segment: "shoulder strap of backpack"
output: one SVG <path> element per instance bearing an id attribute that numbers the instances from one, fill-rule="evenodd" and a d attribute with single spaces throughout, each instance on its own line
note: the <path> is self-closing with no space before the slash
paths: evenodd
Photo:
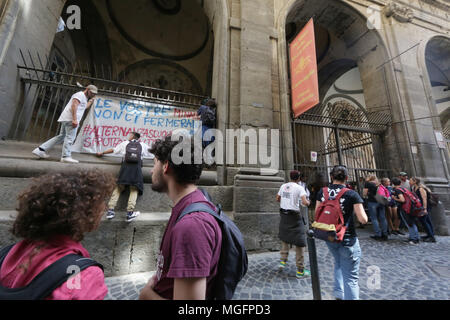
<path id="1" fill-rule="evenodd" d="M 41 300 L 51 295 L 52 292 L 59 287 L 71 277 L 75 275 L 89 267 L 94 266 L 100 267 L 103 271 L 103 266 L 97 262 L 89 258 L 74 254 L 70 254 L 58 260 L 46 268 L 31 281 L 26 287 L 10 289 L 0 286 L 0 297 L 4 296 L 9 300 Z"/>
<path id="2" fill-rule="evenodd" d="M 10 251 L 14 246 L 16 244 L 11 244 L 13 245 L 10 245 L 1 249 L 0 252 L 0 270 L 4 260 Z"/>
<path id="3" fill-rule="evenodd" d="M 339 201 L 344 194 L 351 189 L 344 187 L 335 198 L 334 200 L 338 200 Z M 323 189 L 323 193 L 325 197 L 325 200 L 329 200 L 330 197 L 329 196 L 328 187 L 324 187 Z"/>
<path id="4" fill-rule="evenodd" d="M 344 187 L 339 193 L 336 198 L 336 200 L 338 200 L 339 201 L 344 195 L 347 191 L 351 191 L 349 190 L 351 189 Z"/>
<path id="5" fill-rule="evenodd" d="M 190 205 L 186 207 L 180 215 L 177 220 L 177 222 L 179 221 L 185 216 L 194 212 L 206 212 L 210 214 L 216 218 L 216 219 L 220 219 L 220 217 L 217 212 L 205 203 L 203 202 L 198 202 Z"/>

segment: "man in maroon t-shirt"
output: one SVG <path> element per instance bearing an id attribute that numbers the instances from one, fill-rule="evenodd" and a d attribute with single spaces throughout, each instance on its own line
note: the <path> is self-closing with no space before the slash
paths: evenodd
<path id="1" fill-rule="evenodd" d="M 156 141 L 150 150 L 155 156 L 155 163 L 152 173 L 152 189 L 158 192 L 167 193 L 174 206 L 161 243 L 157 264 L 157 272 L 142 290 L 140 296 L 140 300 L 178 299 L 183 300 L 198 300 L 211 298 L 213 282 L 217 272 L 222 240 L 222 234 L 219 225 L 213 216 L 205 212 L 195 212 L 185 216 L 177 222 L 180 215 L 185 208 L 192 203 L 203 202 L 209 204 L 214 210 L 214 205 L 209 202 L 195 184 L 199 179 L 203 168 L 202 164 L 184 164 L 176 165 L 172 162 L 171 155 L 173 149 L 179 142 L 172 142 L 170 136 L 162 140 Z M 192 149 L 192 163 L 194 154 Z"/>

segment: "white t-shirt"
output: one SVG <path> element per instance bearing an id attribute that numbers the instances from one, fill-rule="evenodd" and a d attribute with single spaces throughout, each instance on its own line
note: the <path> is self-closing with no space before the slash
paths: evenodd
<path id="1" fill-rule="evenodd" d="M 126 151 L 126 148 L 130 141 L 128 140 L 126 140 L 121 143 L 114 148 L 114 153 L 117 154 L 125 155 Z M 140 142 L 140 143 L 142 147 L 142 158 L 145 158 L 154 159 L 154 155 L 152 154 L 148 151 L 149 147 L 148 145 L 142 142 Z"/>
<path id="2" fill-rule="evenodd" d="M 411 190 L 411 189 L 410 185 L 409 180 L 407 180 L 403 182 L 402 180 L 400 187 L 401 186 L 403 188 L 408 189 L 406 190 Z"/>
<path id="3" fill-rule="evenodd" d="M 58 120 L 58 122 L 71 122 L 73 121 L 72 112 L 72 107 L 73 99 L 77 99 L 81 103 L 78 105 L 77 112 L 77 122 L 79 123 L 81 120 L 87 106 L 88 101 L 86 96 L 83 91 L 79 91 L 81 92 L 78 92 L 73 95 L 61 114 Z"/>
<path id="4" fill-rule="evenodd" d="M 306 195 L 304 188 L 296 183 L 292 182 L 284 184 L 280 187 L 278 194 L 281 198 L 280 203 L 280 207 L 285 210 L 300 211 L 300 207 L 301 197 Z"/>

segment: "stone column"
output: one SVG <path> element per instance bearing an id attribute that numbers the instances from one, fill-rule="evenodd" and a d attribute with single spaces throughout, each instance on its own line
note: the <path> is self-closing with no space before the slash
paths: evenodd
<path id="1" fill-rule="evenodd" d="M 423 81 L 423 70 L 420 65 L 419 58 L 419 49 L 421 41 L 433 32 L 410 22 L 414 20 L 414 13 L 411 8 L 394 6 L 386 7 L 385 12 L 388 21 L 385 25 L 387 38 L 392 61 L 389 62 L 392 73 L 388 78 L 388 85 L 397 97 L 396 103 L 393 107 L 393 128 L 399 149 L 397 154 L 405 156 L 403 170 L 408 172 L 409 176 L 418 176 L 438 193 L 439 193 L 446 209 L 450 207 L 450 193 L 447 160 L 443 158 L 435 137 L 436 123 L 433 119 L 434 112 L 430 107 L 429 99 Z M 445 213 L 436 211 L 436 215 L 443 215 L 438 220 L 445 223 Z"/>
<path id="2" fill-rule="evenodd" d="M 23 64 L 21 56 L 19 52 L 20 48 L 28 57 L 28 49 L 33 56 L 37 61 L 37 52 L 42 58 L 48 54 L 51 48 L 56 31 L 59 18 L 61 14 L 65 1 L 57 0 L 43 0 L 37 1 L 21 0 L 7 1 L 6 10 L 0 23 L 0 112 L 2 116 L 0 119 L 0 137 L 6 137 L 10 132 L 14 117 L 17 111 L 22 105 L 24 92 L 21 82 L 17 66 Z"/>

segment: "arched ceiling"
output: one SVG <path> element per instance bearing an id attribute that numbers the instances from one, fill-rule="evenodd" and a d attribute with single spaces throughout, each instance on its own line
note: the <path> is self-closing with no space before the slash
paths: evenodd
<path id="1" fill-rule="evenodd" d="M 366 20 L 358 14 L 356 10 L 343 3 L 342 1 L 328 0 L 298 0 L 289 13 L 287 17 L 286 24 L 295 23 L 297 27 L 297 34 L 312 16 L 314 20 L 315 24 L 324 28 L 332 34 L 346 43 L 347 47 L 351 47 L 368 32 Z"/>
<path id="2" fill-rule="evenodd" d="M 114 24 L 125 39 L 134 46 L 152 56 L 174 60 L 185 60 L 196 56 L 206 45 L 210 36 L 209 20 L 205 14 L 200 2 L 197 0 L 134 0 L 131 6 L 129 1 L 117 0 L 107 0 L 106 3 L 109 15 Z"/>
<path id="3" fill-rule="evenodd" d="M 428 42 L 426 49 L 426 62 L 429 75 L 432 86 L 444 86 L 442 85 L 450 86 L 450 39 L 442 37 L 435 37 Z"/>

